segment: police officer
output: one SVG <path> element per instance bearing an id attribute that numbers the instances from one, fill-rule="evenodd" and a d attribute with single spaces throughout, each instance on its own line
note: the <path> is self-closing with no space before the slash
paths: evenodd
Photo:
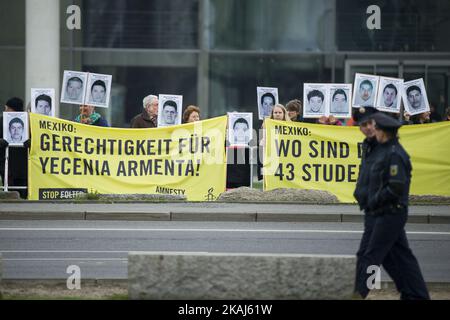
<path id="1" fill-rule="evenodd" d="M 369 179 L 375 157 L 374 155 L 378 143 L 375 136 L 375 129 L 372 117 L 378 110 L 370 106 L 368 107 L 362 107 L 354 112 L 353 117 L 354 121 L 360 126 L 360 130 L 365 136 L 361 149 L 361 163 L 356 188 L 354 192 L 354 196 L 357 200 L 360 208 L 364 213 L 364 231 L 361 239 L 359 248 L 356 254 L 357 259 L 356 270 L 356 282 L 355 291 L 357 291 L 358 275 L 363 272 L 362 262 L 361 258 L 367 249 L 372 234 L 376 219 L 373 215 L 369 213 L 368 203 L 369 189 Z M 397 282 L 397 273 L 399 272 L 389 254 L 383 262 L 383 266 L 399 288 L 402 284 Z"/>
<path id="2" fill-rule="evenodd" d="M 412 167 L 407 153 L 399 143 L 397 135 L 398 129 L 401 125 L 397 120 L 380 112 L 371 116 L 373 121 L 375 136 L 378 144 L 370 156 L 371 161 L 367 184 L 366 196 L 360 204 L 362 203 L 366 214 L 371 216 L 370 227 L 370 236 L 366 239 L 365 250 L 360 255 L 357 267 L 356 289 L 364 299 L 369 293 L 369 279 L 372 275 L 370 266 L 383 266 L 394 281 L 402 299 L 430 299 L 429 294 L 418 263 L 409 246 L 404 228 L 407 220 L 408 212 L 408 201 Z"/>
<path id="3" fill-rule="evenodd" d="M 361 146 L 361 162 L 358 179 L 354 193 L 355 198 L 359 204 L 360 210 L 364 211 L 364 231 L 361 239 L 359 248 L 356 254 L 357 259 L 356 270 L 356 276 L 361 272 L 361 257 L 367 248 L 372 231 L 375 219 L 372 215 L 368 214 L 368 194 L 369 176 L 374 157 L 373 156 L 375 150 L 378 144 L 375 135 L 375 130 L 371 116 L 379 110 L 372 107 L 361 107 L 360 109 L 356 109 L 353 115 L 353 120 L 359 125 L 360 131 L 364 134 L 365 138 Z"/>

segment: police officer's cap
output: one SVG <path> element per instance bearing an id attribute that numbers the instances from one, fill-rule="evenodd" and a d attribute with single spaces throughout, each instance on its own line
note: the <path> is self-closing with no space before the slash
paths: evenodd
<path id="1" fill-rule="evenodd" d="M 362 107 L 358 109 L 357 109 L 354 114 L 353 117 L 357 124 L 360 125 L 369 120 L 370 120 L 372 115 L 378 112 L 378 110 L 373 107 Z"/>
<path id="2" fill-rule="evenodd" d="M 372 115 L 371 117 L 375 122 L 375 127 L 386 131 L 395 131 L 399 128 L 400 128 L 402 124 L 397 120 L 392 117 L 380 112 L 377 113 Z"/>

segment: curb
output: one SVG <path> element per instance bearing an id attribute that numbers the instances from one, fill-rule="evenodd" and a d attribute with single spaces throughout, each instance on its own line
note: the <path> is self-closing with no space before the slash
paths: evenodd
<path id="1" fill-rule="evenodd" d="M 250 212 L 187 212 L 179 211 L 155 212 L 133 211 L 134 212 L 114 211 L 89 211 L 69 212 L 65 211 L 45 212 L 32 211 L 0 212 L 0 220 L 104 220 L 127 221 L 192 221 L 199 222 L 203 221 L 216 222 L 319 222 L 363 223 L 363 214 L 345 213 L 335 213 L 331 214 L 315 213 L 290 213 Z M 424 214 L 415 214 L 408 217 L 408 223 L 427 224 L 450 224 L 450 216 L 444 215 Z"/>

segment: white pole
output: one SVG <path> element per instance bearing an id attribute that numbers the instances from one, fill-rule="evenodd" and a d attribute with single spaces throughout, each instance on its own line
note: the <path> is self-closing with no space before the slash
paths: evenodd
<path id="1" fill-rule="evenodd" d="M 26 82 L 25 95 L 26 99 L 25 104 L 30 103 L 30 95 L 31 88 L 55 88 L 55 100 L 54 104 L 55 108 L 56 116 L 59 117 L 59 111 L 60 61 L 60 4 L 59 0 L 26 0 Z"/>

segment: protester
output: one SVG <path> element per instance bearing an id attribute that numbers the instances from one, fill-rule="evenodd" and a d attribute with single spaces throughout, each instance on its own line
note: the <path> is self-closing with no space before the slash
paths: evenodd
<path id="1" fill-rule="evenodd" d="M 190 123 L 195 122 L 200 120 L 200 110 L 197 106 L 191 105 L 189 105 L 185 110 L 183 114 L 183 123 Z"/>
<path id="2" fill-rule="evenodd" d="M 270 119 L 276 120 L 291 121 L 291 120 L 285 107 L 281 104 L 276 104 L 273 108 L 271 112 Z"/>
<path id="3" fill-rule="evenodd" d="M 289 117 L 291 120 L 292 121 L 298 122 L 302 122 L 302 115 L 301 115 L 303 108 L 301 100 L 295 99 L 290 101 L 286 104 L 286 109 L 288 112 Z"/>
<path id="4" fill-rule="evenodd" d="M 29 139 L 24 143 L 24 147 L 9 147 L 9 159 L 8 182 L 8 186 L 27 186 L 28 168 L 28 153 Z M 5 155 L 6 149 L 9 145 L 3 136 L 3 115 L 0 119 L 0 174 L 3 185 L 5 182 L 5 166 Z M 23 100 L 19 98 L 15 97 L 8 100 L 5 105 L 5 112 L 24 112 Z M 20 189 L 22 190 L 17 190 L 22 198 L 26 199 L 27 195 L 27 190 Z"/>
<path id="5" fill-rule="evenodd" d="M 297 99 L 296 99 L 289 101 L 286 105 L 286 109 L 291 120 L 291 121 L 298 122 L 315 123 L 316 119 L 312 118 L 303 118 L 303 106 L 301 100 Z"/>
<path id="6" fill-rule="evenodd" d="M 383 266 L 395 283 L 401 299 L 422 299 L 426 300 L 430 299 L 428 291 L 416 258 L 409 247 L 405 229 L 405 225 L 408 218 L 408 202 L 412 168 L 409 156 L 398 140 L 398 130 L 402 123 L 385 114 L 378 112 L 372 116 L 375 128 L 375 136 L 378 144 L 373 152 L 373 163 L 369 169 L 369 176 L 364 188 L 366 188 L 366 194 L 364 198 L 358 198 L 358 202 L 366 214 L 370 215 L 373 222 L 364 251 L 359 253 L 355 286 L 356 291 L 365 299 L 369 292 L 369 279 L 374 273 L 369 269 L 373 266 Z"/>
<path id="7" fill-rule="evenodd" d="M 94 106 L 86 105 L 80 105 L 80 115 L 77 116 L 75 120 L 77 122 L 83 124 L 98 126 L 105 127 L 109 127 L 108 123 L 99 113 L 95 112 L 95 108 Z"/>
<path id="8" fill-rule="evenodd" d="M 130 125 L 131 128 L 157 128 L 158 106 L 158 97 L 154 95 L 147 95 L 143 100 L 143 111 L 132 119 Z"/>
<path id="9" fill-rule="evenodd" d="M 270 119 L 275 120 L 292 122 L 285 107 L 281 104 L 276 104 L 273 108 L 271 112 Z M 259 143 L 259 147 L 260 149 L 258 152 L 257 166 L 257 170 L 258 180 L 262 180 L 263 177 L 262 172 L 262 162 L 261 160 L 263 152 L 262 153 L 262 148 L 264 148 L 266 136 L 265 127 L 264 123 L 263 123 L 261 128 L 262 132 L 262 137 Z"/>

